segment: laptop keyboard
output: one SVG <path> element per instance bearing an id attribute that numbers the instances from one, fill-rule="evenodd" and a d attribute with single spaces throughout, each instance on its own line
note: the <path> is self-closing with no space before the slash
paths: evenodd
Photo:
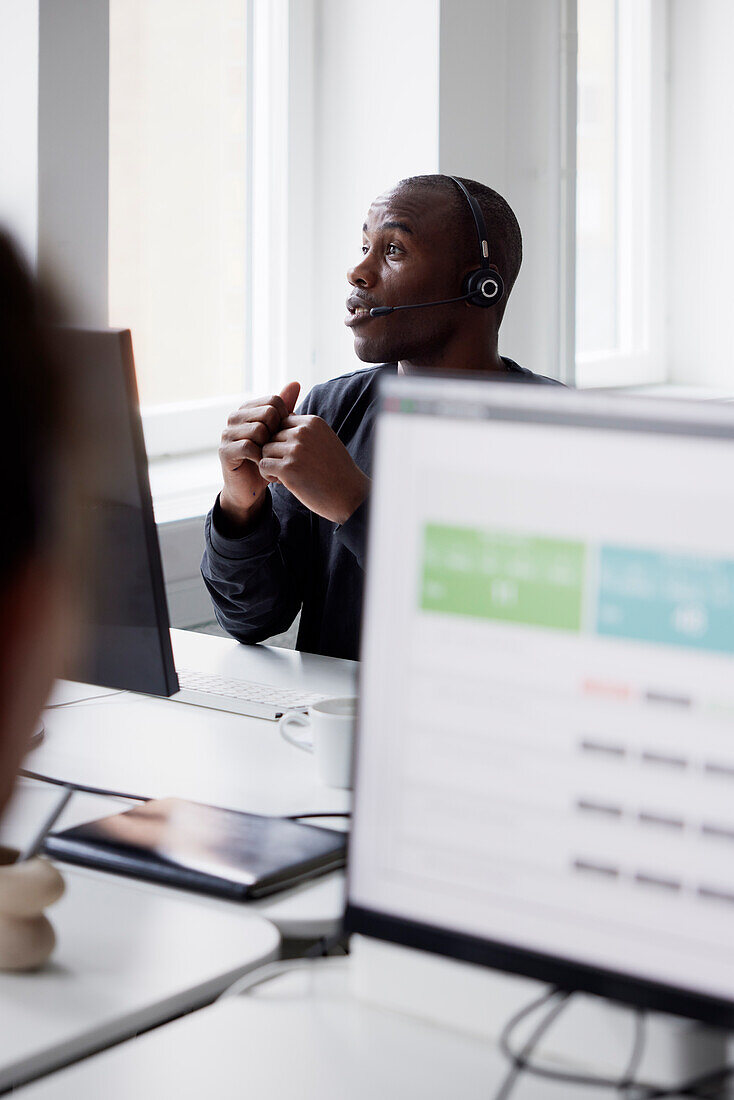
<path id="1" fill-rule="evenodd" d="M 183 702 L 274 720 L 290 709 L 304 709 L 325 697 L 324 695 L 283 688 L 257 682 L 226 678 L 185 668 L 177 668 L 180 690 L 179 695 L 172 697 Z"/>

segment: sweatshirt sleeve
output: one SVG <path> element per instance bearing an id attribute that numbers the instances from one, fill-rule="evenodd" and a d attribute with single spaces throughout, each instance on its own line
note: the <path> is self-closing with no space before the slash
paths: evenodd
<path id="1" fill-rule="evenodd" d="M 366 545 L 366 539 L 369 505 L 369 498 L 368 496 L 343 525 L 335 527 L 335 536 L 353 555 L 360 568 L 364 571 L 365 567 Z"/>
<path id="2" fill-rule="evenodd" d="M 311 512 L 279 483 L 269 487 L 264 505 L 255 527 L 239 538 L 226 537 L 218 500 L 205 520 L 205 549 L 201 566 L 202 575 L 213 602 L 218 622 L 228 633 L 242 642 L 251 643 L 262 641 L 289 628 L 303 604 L 313 594 L 315 579 L 323 563 L 316 560 L 319 550 L 319 524 L 326 523 Z M 343 410 L 341 393 L 330 384 L 315 386 L 296 412 L 323 416 L 335 429 Z M 334 528 L 334 537 L 350 551 L 360 568 L 364 568 L 367 501 L 343 525 Z"/>
<path id="3" fill-rule="evenodd" d="M 301 607 L 310 551 L 310 514 L 285 488 L 276 485 L 269 488 L 257 525 L 240 538 L 231 538 L 223 535 L 218 498 L 205 521 L 205 549 L 201 566 L 202 575 L 213 602 L 218 622 L 228 633 L 242 642 L 251 643 L 262 641 L 289 628 Z"/>

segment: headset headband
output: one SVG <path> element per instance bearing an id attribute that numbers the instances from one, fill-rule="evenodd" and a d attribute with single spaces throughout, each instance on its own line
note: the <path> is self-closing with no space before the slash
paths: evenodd
<path id="1" fill-rule="evenodd" d="M 477 200 L 469 192 L 463 183 L 457 177 L 450 177 L 463 193 L 467 200 L 471 209 L 479 241 L 481 257 L 480 268 L 486 270 L 490 268 L 488 237 L 486 226 L 481 208 Z"/>

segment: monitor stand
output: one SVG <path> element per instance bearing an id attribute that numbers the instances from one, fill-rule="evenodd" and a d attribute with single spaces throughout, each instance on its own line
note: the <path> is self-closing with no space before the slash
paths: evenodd
<path id="1" fill-rule="evenodd" d="M 406 1013 L 451 1028 L 496 1041 L 504 1025 L 512 1016 L 546 989 L 543 983 L 354 934 L 350 942 L 350 983 L 354 996 L 390 1010 Z M 569 1070 L 615 1076 L 623 1072 L 631 1052 L 634 1033 L 634 1017 L 631 1008 L 580 993 L 572 998 L 539 1048 L 537 1057 Z M 659 1013 L 646 1014 L 645 1050 L 638 1074 L 639 1079 L 665 1088 L 721 1066 L 726 1063 L 728 1034 L 682 1018 Z"/>

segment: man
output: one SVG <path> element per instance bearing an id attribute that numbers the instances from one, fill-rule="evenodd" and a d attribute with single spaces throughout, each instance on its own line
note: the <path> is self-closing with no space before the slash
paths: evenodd
<path id="1" fill-rule="evenodd" d="M 297 649 L 357 659 L 364 574 L 366 512 L 370 486 L 372 439 L 380 375 L 419 371 L 465 372 L 500 381 L 551 383 L 498 354 L 498 332 L 509 293 L 520 269 L 522 250 L 520 229 L 511 208 L 499 194 L 477 182 L 437 175 L 412 177 L 373 201 L 363 228 L 362 259 L 346 276 L 351 286 L 345 322 L 353 332 L 356 355 L 364 362 L 383 365 L 349 374 L 315 387 L 294 416 L 300 385 L 292 381 L 277 395 L 247 402 L 231 415 L 219 446 L 224 486 L 205 524 L 206 548 L 201 568 L 221 625 L 242 642 L 257 642 L 288 628 L 301 608 Z M 500 273 L 505 291 L 490 308 L 480 308 L 465 299 L 373 317 L 370 309 L 456 299 L 462 292 L 465 278 L 481 264 L 480 244 L 470 202 L 460 184 L 478 201 L 487 227 L 492 270 Z"/>
<path id="2" fill-rule="evenodd" d="M 65 433 L 63 376 L 48 348 L 39 319 L 40 297 L 7 238 L 0 232 L 0 378 L 2 382 L 2 495 L 5 520 L 0 554 L 0 811 L 6 805 L 21 758 L 25 752 L 67 645 L 66 628 L 69 585 L 61 536 L 65 513 L 66 465 L 70 457 Z"/>

